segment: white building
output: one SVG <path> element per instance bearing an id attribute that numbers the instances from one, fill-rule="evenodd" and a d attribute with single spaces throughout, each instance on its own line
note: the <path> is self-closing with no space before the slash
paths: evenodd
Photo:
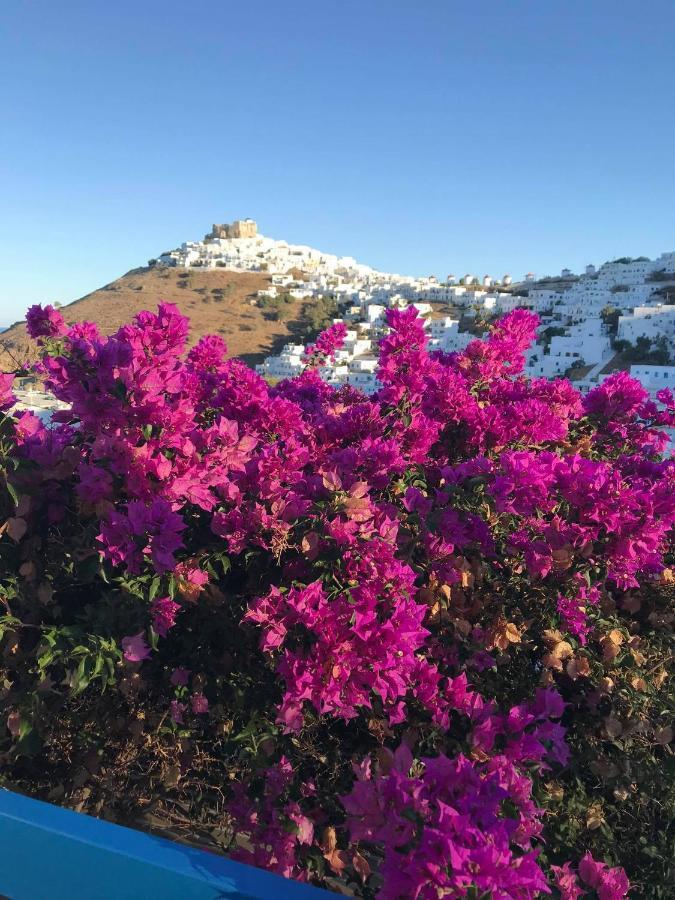
<path id="1" fill-rule="evenodd" d="M 256 370 L 261 376 L 277 379 L 291 378 L 301 373 L 305 366 L 303 359 L 305 351 L 305 346 L 301 344 L 285 344 L 279 356 L 268 356 L 263 363 L 256 366 Z"/>
<path id="2" fill-rule="evenodd" d="M 671 341 L 675 339 L 675 306 L 664 306 L 660 304 L 655 306 L 649 306 L 637 307 L 633 310 L 632 315 L 619 317 L 617 338 L 635 343 L 638 337 L 645 337 L 652 340 L 661 336 L 665 336 Z"/>
<path id="3" fill-rule="evenodd" d="M 653 395 L 658 391 L 664 388 L 670 388 L 675 394 L 675 365 L 662 366 L 637 364 L 631 366 L 630 372 L 631 376 L 639 380 L 646 389 Z"/>

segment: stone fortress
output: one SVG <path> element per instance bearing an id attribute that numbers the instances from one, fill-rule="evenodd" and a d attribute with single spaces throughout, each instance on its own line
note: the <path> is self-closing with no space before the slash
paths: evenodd
<path id="1" fill-rule="evenodd" d="M 253 219 L 247 218 L 242 220 L 236 220 L 230 224 L 226 223 L 222 224 L 213 224 L 212 231 L 205 236 L 205 241 L 220 239 L 228 239 L 255 238 L 257 234 L 257 224 Z"/>

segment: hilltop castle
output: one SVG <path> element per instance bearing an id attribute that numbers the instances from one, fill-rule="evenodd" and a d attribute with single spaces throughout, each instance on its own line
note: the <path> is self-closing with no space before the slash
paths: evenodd
<path id="1" fill-rule="evenodd" d="M 256 236 L 257 232 L 257 223 L 253 220 L 248 218 L 241 220 L 236 220 L 230 224 L 213 224 L 212 231 L 205 236 L 205 240 L 243 238 L 252 238 Z"/>

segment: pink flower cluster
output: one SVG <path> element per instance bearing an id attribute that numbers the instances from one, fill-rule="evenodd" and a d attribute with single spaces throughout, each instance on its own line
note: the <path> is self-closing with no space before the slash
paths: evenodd
<path id="1" fill-rule="evenodd" d="M 377 701 L 392 724 L 404 721 L 406 717 L 405 698 L 408 692 L 429 707 L 435 717 L 447 725 L 447 704 L 439 694 L 440 675 L 437 668 L 418 655 L 429 633 L 422 624 L 426 609 L 412 600 L 414 573 L 394 558 L 392 545 L 384 542 L 371 547 L 367 557 L 354 550 L 347 551 L 342 559 L 345 580 L 353 585 L 349 591 L 331 598 L 319 580 L 301 589 L 293 588 L 282 594 L 277 587 L 252 604 L 245 618 L 262 626 L 261 649 L 271 653 L 284 649 L 276 668 L 287 688 L 279 712 L 279 719 L 288 730 L 300 730 L 304 723 L 303 704 L 308 703 L 320 714 L 327 714 L 349 720 Z M 300 631 L 312 642 L 310 646 L 296 649 L 291 638 Z"/>
<path id="2" fill-rule="evenodd" d="M 140 573 L 145 557 L 150 560 L 156 572 L 161 573 L 172 570 L 175 565 L 174 552 L 183 545 L 181 538 L 184 522 L 167 501 L 160 497 L 147 504 L 136 500 L 129 502 L 125 512 L 111 511 L 101 523 L 101 532 L 97 539 L 102 546 L 104 556 L 116 565 L 123 564 L 130 573 Z"/>
<path id="3" fill-rule="evenodd" d="M 625 873 L 620 867 L 610 868 L 604 863 L 594 860 L 588 851 L 579 862 L 577 874 L 573 869 L 570 863 L 552 867 L 555 874 L 555 884 L 560 893 L 561 900 L 576 900 L 580 897 L 589 897 L 588 889 L 594 891 L 599 900 L 618 900 L 628 895 L 629 883 Z"/>
<path id="4" fill-rule="evenodd" d="M 29 308 L 26 315 L 27 330 L 30 337 L 37 339 L 49 338 L 62 336 L 67 333 L 68 329 L 61 313 L 51 305 L 44 307 L 36 304 Z"/>
<path id="5" fill-rule="evenodd" d="M 288 790 L 294 779 L 292 764 L 283 756 L 279 762 L 267 770 L 262 795 L 252 802 L 243 784 L 235 787 L 235 797 L 230 806 L 230 812 L 237 823 L 237 845 L 231 856 L 238 861 L 274 871 L 283 876 L 304 880 L 304 873 L 296 868 L 296 854 L 298 847 L 312 844 L 314 839 L 314 827 L 312 822 L 302 811 L 300 804 L 295 800 L 290 799 Z M 308 793 L 312 789 L 305 786 L 304 793 Z"/>
<path id="6" fill-rule="evenodd" d="M 346 325 L 342 322 L 336 322 L 320 334 L 314 344 L 307 345 L 305 349 L 305 360 L 311 365 L 323 365 L 328 360 L 334 359 L 336 352 L 343 346 L 347 333 Z"/>
<path id="7" fill-rule="evenodd" d="M 675 495 L 673 491 L 672 466 L 666 464 L 655 469 L 640 458 L 629 456 L 613 463 L 592 460 L 573 453 L 562 457 L 552 452 L 506 451 L 501 455 L 490 490 L 498 512 L 518 515 L 522 525 L 514 535 L 514 549 L 522 549 L 526 565 L 533 577 L 544 577 L 553 570 L 555 551 L 566 549 L 574 557 L 603 562 L 606 577 L 623 588 L 638 586 L 638 573 L 656 573 L 663 568 L 662 550 L 667 535 L 675 522 Z M 654 478 L 655 470 L 667 475 L 663 480 Z"/>
<path id="8" fill-rule="evenodd" d="M 413 769 L 413 755 L 403 743 L 395 752 L 383 755 L 378 772 L 374 772 L 369 760 L 357 767 L 357 779 L 350 794 L 343 798 L 351 839 L 380 844 L 384 848 L 382 900 L 431 900 L 443 896 L 464 896 L 472 886 L 498 900 L 515 897 L 533 898 L 549 891 L 532 842 L 539 830 L 541 813 L 531 799 L 531 781 L 506 759 L 497 755 L 484 764 L 476 764 L 461 754 L 452 760 L 443 755 L 422 761 Z"/>
<path id="9" fill-rule="evenodd" d="M 15 402 L 15 398 L 12 391 L 14 375 L 10 374 L 0 374 L 0 413 L 11 409 Z"/>

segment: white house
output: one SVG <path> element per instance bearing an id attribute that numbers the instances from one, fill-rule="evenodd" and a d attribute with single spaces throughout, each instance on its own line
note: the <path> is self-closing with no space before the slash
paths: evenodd
<path id="1" fill-rule="evenodd" d="M 635 343 L 638 337 L 645 337 L 653 339 L 663 335 L 672 341 L 675 336 L 675 306 L 656 305 L 652 306 L 635 307 L 631 316 L 619 316 L 617 338 Z"/>
<path id="2" fill-rule="evenodd" d="M 648 391 L 654 396 L 658 390 L 665 388 L 669 388 L 675 392 L 675 365 L 662 366 L 637 364 L 631 366 L 630 372 L 631 376 L 639 380 Z"/>

